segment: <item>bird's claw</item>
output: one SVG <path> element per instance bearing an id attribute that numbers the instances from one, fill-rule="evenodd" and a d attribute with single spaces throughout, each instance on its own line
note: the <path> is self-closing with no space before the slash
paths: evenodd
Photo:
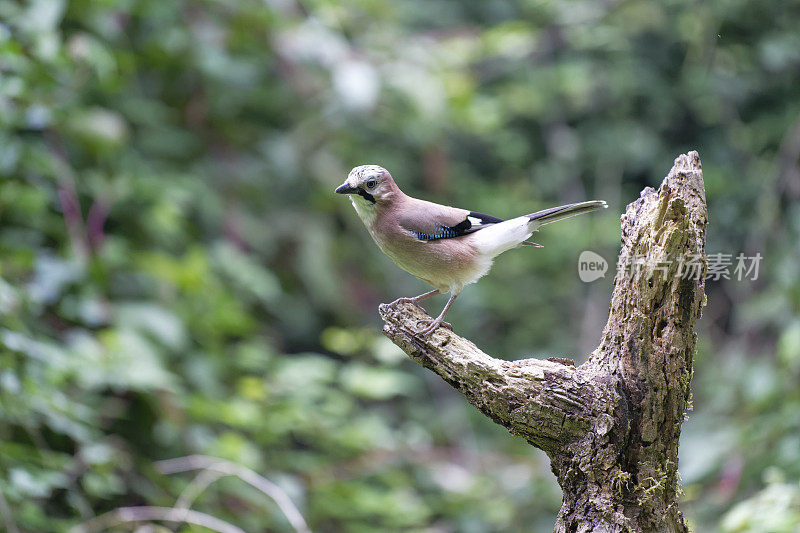
<path id="1" fill-rule="evenodd" d="M 422 322 L 430 325 L 415 334 L 420 336 L 425 337 L 429 335 L 439 327 L 443 327 L 453 332 L 453 328 L 451 324 L 442 320 L 432 320 L 430 321 L 426 320 Z"/>
<path id="2" fill-rule="evenodd" d="M 411 304 L 423 312 L 427 311 L 419 304 L 415 298 L 402 297 L 395 300 L 388 304 L 387 304 L 389 308 L 395 308 L 398 304 L 403 303 L 409 303 Z"/>

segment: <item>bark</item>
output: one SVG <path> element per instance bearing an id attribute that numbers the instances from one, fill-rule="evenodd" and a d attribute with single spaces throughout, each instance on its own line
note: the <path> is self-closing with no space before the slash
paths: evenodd
<path id="1" fill-rule="evenodd" d="M 621 217 L 622 245 L 618 263 L 631 268 L 618 268 L 607 322 L 599 346 L 590 354 L 587 362 L 577 367 L 563 359 L 504 361 L 485 354 L 469 341 L 441 327 L 426 339 L 413 334 L 428 317 L 413 305 L 381 306 L 385 334 L 416 361 L 440 375 L 488 417 L 547 453 L 554 473 L 563 491 L 563 501 L 555 527 L 555 532 L 689 532 L 677 504 L 680 491 L 677 472 L 679 432 L 690 401 L 690 383 L 696 336 L 693 329 L 704 302 L 706 204 L 700 159 L 696 151 L 679 157 L 658 190 L 647 187 Z"/>

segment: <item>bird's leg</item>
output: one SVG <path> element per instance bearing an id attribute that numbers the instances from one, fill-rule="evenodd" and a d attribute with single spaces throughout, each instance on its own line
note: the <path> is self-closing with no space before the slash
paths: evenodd
<path id="1" fill-rule="evenodd" d="M 419 302 L 426 299 L 436 295 L 440 292 L 437 288 L 433 290 L 414 297 L 401 297 L 390 303 L 387 305 L 391 308 L 394 308 L 397 304 L 404 303 L 410 303 L 415 306 L 424 312 L 426 311 L 419 305 Z"/>
<path id="2" fill-rule="evenodd" d="M 446 328 L 452 330 L 452 326 L 448 323 L 443 320 L 446 314 L 454 301 L 458 295 L 457 293 L 451 295 L 443 310 L 437 318 L 430 322 L 430 325 L 424 329 L 418 332 L 418 335 L 426 336 L 433 332 L 437 328 L 441 325 Z"/>

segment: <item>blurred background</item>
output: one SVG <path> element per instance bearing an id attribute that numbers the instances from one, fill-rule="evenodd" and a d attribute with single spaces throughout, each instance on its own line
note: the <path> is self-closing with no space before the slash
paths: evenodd
<path id="1" fill-rule="evenodd" d="M 189 486 L 191 508 L 249 531 L 294 531 L 289 519 L 271 499 L 236 476 L 199 480 L 157 462 L 202 453 L 254 470 L 287 494 L 314 531 L 551 532 L 561 498 L 546 456 L 492 423 L 437 377 L 412 362 L 380 334 L 377 304 L 428 290 L 396 267 L 374 246 L 347 199 L 331 194 L 356 164 L 379 163 L 412 195 L 505 218 L 584 198 L 608 200 L 609 210 L 546 227 L 535 239 L 545 248 L 515 250 L 500 257 L 489 277 L 466 289 L 448 316 L 457 331 L 501 359 L 560 356 L 582 362 L 597 343 L 606 317 L 619 242 L 619 216 L 645 186 L 658 186 L 678 154 L 697 149 L 702 157 L 710 216 L 707 252 L 733 255 L 729 277 L 707 281 L 708 304 L 698 328 L 692 406 L 681 439 L 682 508 L 697 532 L 795 532 L 800 519 L 800 3 L 771 0 L 648 1 L 266 0 L 5 0 L 0 7 L 0 530 L 59 532 L 125 505 L 172 507 Z M 605 278 L 586 284 L 577 277 L 577 256 L 586 249 L 604 256 L 611 266 Z M 758 274 L 736 280 L 735 257 L 762 255 Z M 434 314 L 445 302 L 440 296 L 426 306 Z M 171 525 L 174 531 L 207 531 L 200 527 Z"/>

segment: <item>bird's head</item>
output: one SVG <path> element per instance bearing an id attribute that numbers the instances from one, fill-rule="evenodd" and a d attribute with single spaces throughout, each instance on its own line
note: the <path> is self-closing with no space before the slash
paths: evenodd
<path id="1" fill-rule="evenodd" d="M 360 203 L 364 207 L 373 207 L 391 200 L 399 190 L 388 171 L 382 167 L 375 165 L 362 165 L 352 169 L 344 183 L 335 189 L 335 193 L 352 195 L 352 201 L 357 207 Z"/>

